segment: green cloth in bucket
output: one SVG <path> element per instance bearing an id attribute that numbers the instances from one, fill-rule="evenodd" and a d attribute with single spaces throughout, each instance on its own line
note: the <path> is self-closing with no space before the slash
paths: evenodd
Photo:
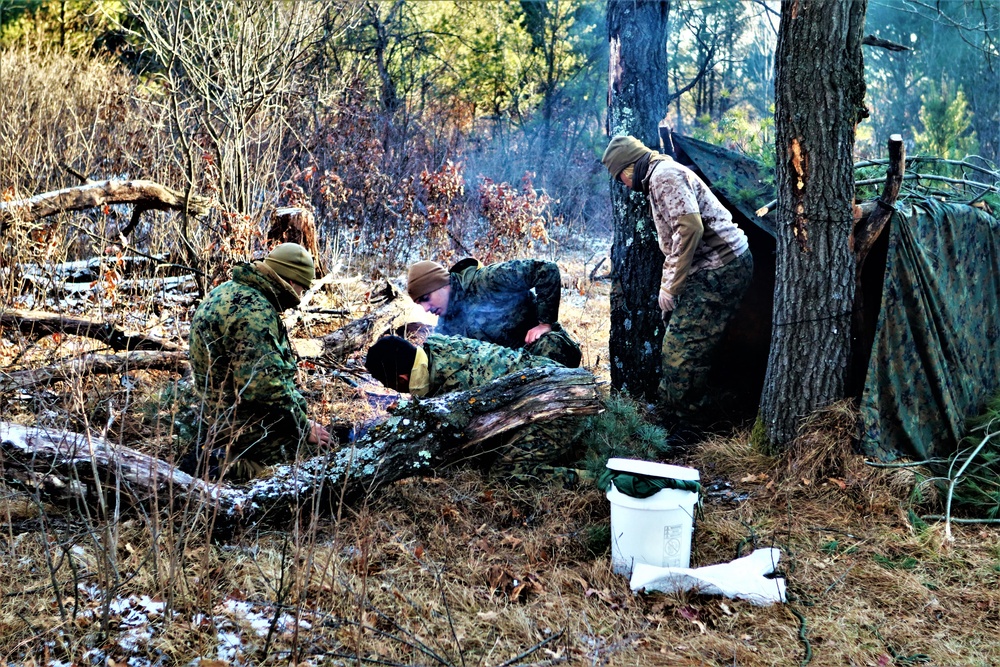
<path id="1" fill-rule="evenodd" d="M 614 482 L 616 489 L 621 493 L 634 498 L 647 498 L 664 489 L 676 489 L 696 493 L 700 492 L 701 486 L 699 482 L 694 480 L 682 480 L 652 476 L 613 470 L 606 468 L 597 481 L 597 485 L 602 491 L 606 491 L 610 488 L 610 484 Z"/>

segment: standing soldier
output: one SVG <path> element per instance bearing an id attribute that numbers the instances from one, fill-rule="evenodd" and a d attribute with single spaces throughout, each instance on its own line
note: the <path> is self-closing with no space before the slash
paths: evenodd
<path id="1" fill-rule="evenodd" d="M 292 460 L 301 449 L 313 449 L 328 445 L 331 439 L 327 429 L 307 417 L 307 404 L 296 385 L 297 364 L 280 312 L 297 306 L 316 275 L 312 256 L 301 246 L 290 242 L 278 246 L 261 261 L 237 264 L 232 270 L 232 279 L 212 290 L 194 313 L 188 343 L 196 390 L 203 398 L 196 446 L 186 460 L 188 472 L 202 472 L 208 464 L 213 472 L 241 482 L 257 475 L 266 466 Z"/>
<path id="2" fill-rule="evenodd" d="M 373 377 L 388 388 L 420 397 L 432 397 L 451 392 L 468 390 L 482 386 L 507 374 L 535 368 L 560 366 L 551 359 L 477 340 L 433 333 L 418 347 L 398 336 L 385 336 L 373 344 L 366 355 L 365 366 Z M 518 431 L 511 440 L 501 443 L 489 471 L 520 483 L 531 484 L 543 479 L 570 485 L 577 484 L 586 473 L 570 466 L 578 462 L 585 453 L 577 446 L 583 422 L 579 417 L 567 417 L 544 423 L 534 424 Z"/>
<path id="3" fill-rule="evenodd" d="M 694 172 L 665 155 L 653 151 L 632 136 L 616 136 L 610 142 L 602 159 L 613 179 L 636 191 L 646 194 L 656 228 L 660 248 L 665 256 L 658 299 L 667 326 L 662 341 L 662 372 L 659 392 L 661 415 L 666 422 L 698 421 L 704 411 L 711 358 L 723 335 L 726 326 L 735 315 L 752 278 L 753 264 L 746 236 L 733 221 L 729 212 Z"/>
<path id="4" fill-rule="evenodd" d="M 561 287 L 560 269 L 554 262 L 530 259 L 509 261 L 484 266 L 477 260 L 469 258 L 459 262 L 448 271 L 441 265 L 432 261 L 420 261 L 409 268 L 407 288 L 409 296 L 427 311 L 440 317 L 435 332 L 446 335 L 462 336 L 515 349 L 523 348 L 533 355 L 550 358 L 567 367 L 579 367 L 582 356 L 580 348 L 558 322 Z"/>

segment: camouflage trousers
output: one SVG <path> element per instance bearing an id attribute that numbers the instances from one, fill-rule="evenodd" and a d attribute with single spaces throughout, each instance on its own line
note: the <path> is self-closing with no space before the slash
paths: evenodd
<path id="1" fill-rule="evenodd" d="M 579 344 L 571 338 L 567 332 L 557 323 L 551 332 L 547 333 L 540 337 L 531 345 L 525 346 L 525 350 L 533 355 L 549 358 L 569 368 L 579 367 L 582 359 L 582 354 Z"/>
<path id="2" fill-rule="evenodd" d="M 577 485 L 588 473 L 574 467 L 587 453 L 580 447 L 580 437 L 585 421 L 578 417 L 566 417 L 547 422 L 534 424 L 525 428 L 498 446 L 495 451 L 496 456 L 489 468 L 490 475 L 517 484 L 533 486 L 545 483 L 571 487 Z"/>
<path id="3" fill-rule="evenodd" d="M 726 327 L 738 310 L 753 273 L 752 255 L 748 251 L 723 267 L 712 270 L 703 270 L 688 276 L 684 289 L 677 299 L 675 308 L 670 315 L 662 344 L 661 379 L 658 390 L 661 416 L 687 421 L 698 416 L 707 402 L 707 383 L 713 355 L 723 336 Z"/>
<path id="4" fill-rule="evenodd" d="M 173 417 L 173 430 L 180 456 L 179 468 L 194 476 L 215 479 L 225 478 L 228 482 L 244 482 L 258 476 L 269 466 L 293 461 L 297 455 L 307 456 L 313 454 L 306 442 L 300 442 L 296 434 L 287 432 L 279 426 L 267 424 L 266 415 L 247 416 L 238 413 L 233 407 L 214 409 L 189 386 L 179 386 L 176 391 L 176 406 Z"/>

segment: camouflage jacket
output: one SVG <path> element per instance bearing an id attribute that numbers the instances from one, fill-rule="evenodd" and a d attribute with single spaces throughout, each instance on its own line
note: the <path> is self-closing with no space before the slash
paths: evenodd
<path id="1" fill-rule="evenodd" d="M 561 292 L 561 281 L 559 267 L 553 262 L 537 260 L 514 260 L 485 266 L 477 265 L 463 268 L 461 263 L 451 270 L 451 292 L 446 314 L 438 321 L 436 332 L 444 335 L 461 336 L 489 342 L 515 349 L 523 346 L 527 332 L 540 323 L 557 324 Z"/>
<path id="2" fill-rule="evenodd" d="M 534 356 L 522 350 L 516 350 L 489 343 L 466 338 L 436 334 L 428 336 L 422 347 L 428 356 L 429 388 L 427 395 L 432 396 L 479 387 L 507 374 L 540 367 L 559 366 L 555 361 L 542 357 Z"/>
<path id="3" fill-rule="evenodd" d="M 280 316 L 283 306 L 294 302 L 295 296 L 282 293 L 286 290 L 248 264 L 239 264 L 233 268 L 232 279 L 212 290 L 196 311 L 192 319 L 189 342 L 190 356 L 196 388 L 204 396 L 210 414 L 219 415 L 225 410 L 235 407 L 231 422 L 245 428 L 239 436 L 241 441 L 285 440 L 297 442 L 308 433 L 307 403 L 296 385 L 297 364 L 286 330 Z M 264 458 L 275 459 L 281 455 L 267 451 Z"/>

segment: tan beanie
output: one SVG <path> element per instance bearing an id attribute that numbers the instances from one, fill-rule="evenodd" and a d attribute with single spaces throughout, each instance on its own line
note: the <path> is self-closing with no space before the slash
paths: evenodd
<path id="1" fill-rule="evenodd" d="M 315 269 L 313 259 L 309 252 L 299 244 L 293 243 L 283 243 L 274 248 L 265 258 L 263 262 L 282 278 L 308 289 L 315 278 Z"/>
<path id="2" fill-rule="evenodd" d="M 652 151 L 636 138 L 631 136 L 617 136 L 612 138 L 602 158 L 602 162 L 610 173 L 613 179 L 617 179 L 619 175 L 624 169 Z"/>
<path id="3" fill-rule="evenodd" d="M 425 260 L 411 266 L 408 273 L 407 292 L 414 301 L 440 288 L 450 284 L 450 277 L 448 271 L 441 265 L 435 262 Z"/>

